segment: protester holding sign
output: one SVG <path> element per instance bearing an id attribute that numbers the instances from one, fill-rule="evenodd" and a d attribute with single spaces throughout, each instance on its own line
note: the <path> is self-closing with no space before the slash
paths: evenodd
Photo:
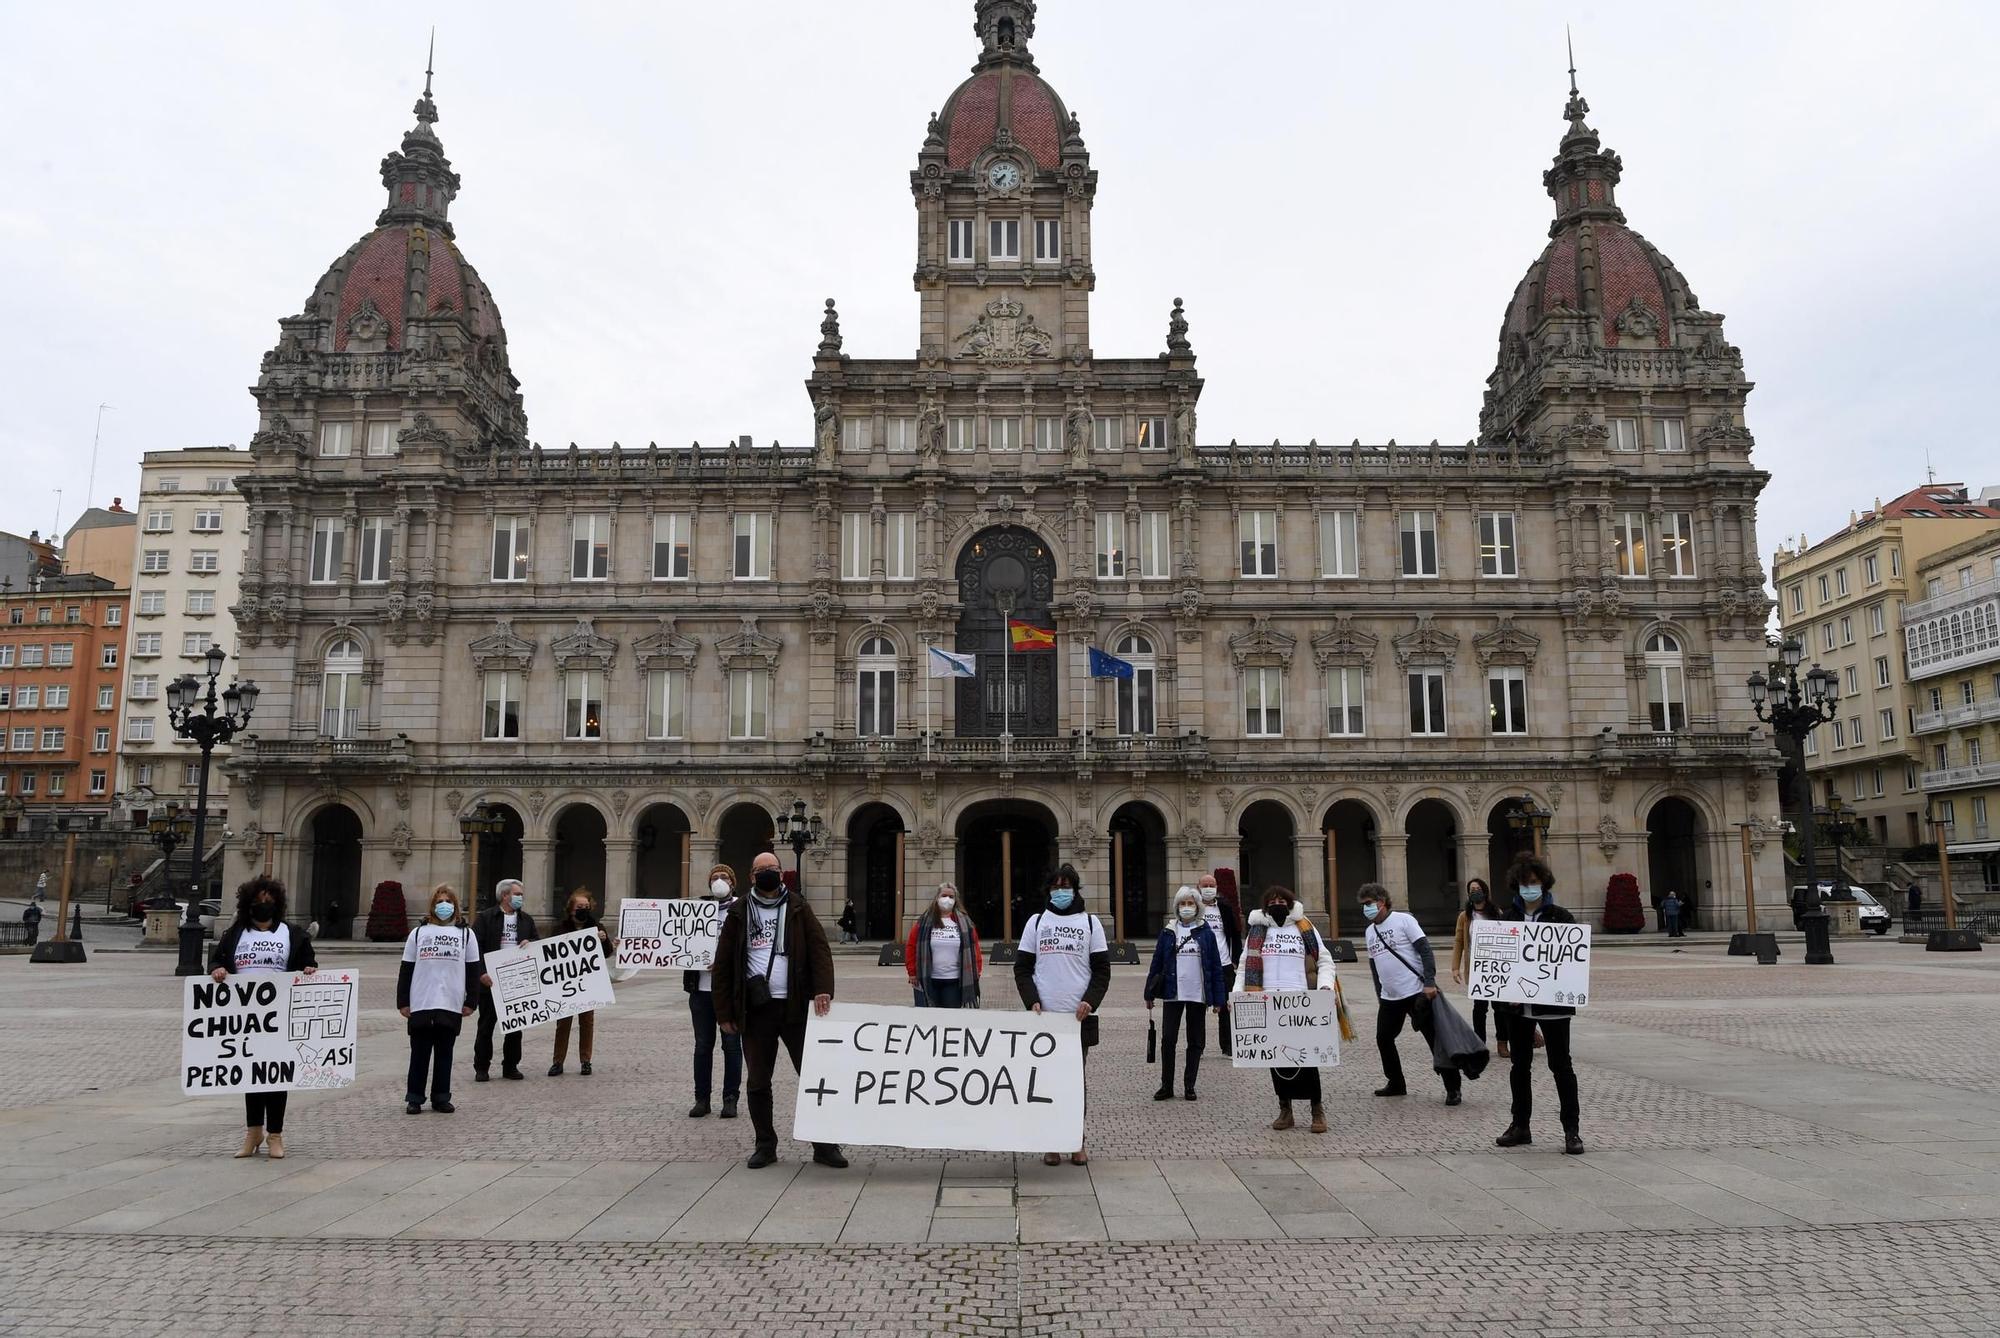
<path id="1" fill-rule="evenodd" d="M 525 887 L 519 879 L 502 879 L 495 887 L 496 903 L 479 911 L 472 927 L 484 960 L 499 950 L 516 947 L 540 937 L 533 916 L 523 908 Z M 494 1047 L 492 1038 L 499 1017 L 492 990 L 481 988 L 478 998 L 479 1016 L 473 1058 L 476 1082 L 487 1082 Z M 505 1032 L 502 1041 L 503 1079 L 519 1080 L 525 1077 L 520 1068 L 523 1043 L 520 1031 Z"/>
<path id="2" fill-rule="evenodd" d="M 1500 918 L 1500 912 L 1493 902 L 1488 885 L 1483 879 L 1473 878 L 1466 881 L 1467 902 L 1457 919 L 1452 950 L 1451 970 L 1454 983 L 1463 983 L 1473 925 L 1482 921 L 1493 921 Z M 1486 1039 L 1489 1004 L 1485 999 L 1474 1000 L 1472 1024 L 1476 1034 L 1482 1041 Z M 1509 1043 L 1504 1028 L 1496 1026 L 1498 1034 L 1498 1056 L 1503 1059 L 1509 1057 Z"/>
<path id="3" fill-rule="evenodd" d="M 599 924 L 594 897 L 588 889 L 578 888 L 570 896 L 566 904 L 566 914 L 555 931 L 558 936 L 588 929 L 595 929 L 607 961 L 612 953 L 612 941 L 608 932 Z M 574 1015 L 578 1032 L 578 1050 L 581 1076 L 591 1076 L 594 1035 L 594 1009 Z M 556 1020 L 553 1047 L 553 1060 L 547 1076 L 559 1076 L 563 1073 L 573 1016 L 563 1016 Z"/>
<path id="4" fill-rule="evenodd" d="M 451 1055 L 464 1018 L 472 1014 L 480 986 L 492 987 L 492 976 L 481 973 L 481 949 L 471 930 L 458 923 L 458 897 L 448 883 L 435 886 L 427 913 L 407 938 L 397 981 L 397 1009 L 407 1021 L 412 1051 L 406 1094 L 406 1113 L 414 1115 L 422 1111 L 427 1074 L 432 1108 L 439 1113 L 455 1112 L 451 1099 Z"/>
<path id="5" fill-rule="evenodd" d="M 1212 873 L 1203 873 L 1197 878 L 1196 889 L 1201 900 L 1204 921 L 1215 935 L 1225 971 L 1231 970 L 1242 954 L 1243 934 L 1240 908 L 1233 895 L 1226 898 L 1221 895 L 1217 877 Z M 1226 1007 L 1217 1014 L 1217 1044 L 1224 1054 L 1229 1053 L 1230 1033 Z"/>
<path id="6" fill-rule="evenodd" d="M 904 946 L 906 973 L 923 1006 L 939 1008 L 977 1008 L 983 963 L 977 932 L 970 918 L 958 912 L 956 886 L 941 882 L 932 902 L 914 923 Z"/>
<path id="7" fill-rule="evenodd" d="M 1263 909 L 1251 914 L 1234 988 L 1236 992 L 1299 992 L 1315 988 L 1332 989 L 1333 963 L 1301 904 L 1295 902 L 1288 888 L 1274 885 L 1265 892 Z M 1327 1133 L 1321 1077 L 1318 1067 L 1272 1068 L 1269 1070 L 1280 1111 L 1270 1128 L 1282 1132 L 1295 1126 L 1293 1102 L 1309 1102 L 1313 1134 Z"/>
<path id="8" fill-rule="evenodd" d="M 1359 890 L 1360 909 L 1368 925 L 1364 935 L 1378 997 L 1377 1043 L 1387 1083 L 1373 1094 L 1380 1097 L 1400 1097 L 1408 1093 L 1397 1048 L 1397 1039 L 1407 1018 L 1424 1039 L 1427 1049 L 1435 1045 L 1435 1030 L 1430 1000 L 1437 995 L 1435 959 L 1424 930 L 1414 916 L 1394 910 L 1387 890 L 1379 883 L 1365 883 Z M 1447 1106 L 1461 1103 L 1461 1074 L 1455 1069 L 1442 1074 Z"/>
<path id="9" fill-rule="evenodd" d="M 693 1065 L 695 1099 L 687 1117 L 704 1118 L 711 1112 L 713 1058 L 718 1031 L 711 970 L 685 971 L 682 984 L 689 997 L 689 1010 L 695 1038 Z M 724 1057 L 724 1091 L 720 1118 L 736 1119 L 743 1065 L 741 1036 L 726 1029 L 720 1033 Z M 708 896 L 721 904 L 720 913 L 725 920 L 735 904 L 736 875 L 730 865 L 718 864 L 709 873 Z"/>
<path id="10" fill-rule="evenodd" d="M 1083 1054 L 1098 1043 L 1099 1029 L 1096 1011 L 1110 987 L 1109 949 L 1102 921 L 1085 911 L 1079 877 L 1072 866 L 1064 863 L 1051 875 L 1045 909 L 1028 919 L 1017 949 L 1014 980 L 1023 1003 L 1033 1012 L 1073 1013 L 1080 1023 Z M 1087 1165 L 1088 1154 L 1081 1146 L 1069 1156 L 1073 1165 Z M 1060 1152 L 1044 1153 L 1044 1165 L 1058 1165 L 1062 1160 Z"/>
<path id="11" fill-rule="evenodd" d="M 1200 895 L 1194 887 L 1182 886 L 1175 895 L 1172 917 L 1159 936 L 1144 988 L 1147 1009 L 1152 1010 L 1155 1000 L 1164 1000 L 1164 1043 L 1160 1051 L 1161 1081 L 1154 1100 L 1173 1099 L 1174 1060 L 1176 1043 L 1185 1023 L 1186 1055 L 1181 1087 L 1186 1100 L 1194 1100 L 1201 1056 L 1205 1047 L 1207 1009 L 1221 1013 L 1227 1000 L 1223 961 L 1216 934 L 1204 918 Z"/>
<path id="12" fill-rule="evenodd" d="M 1557 1088 L 1560 1120 L 1565 1134 L 1564 1153 L 1581 1156 L 1585 1150 L 1580 1134 L 1580 1098 L 1570 1047 L 1571 1020 L 1577 1011 L 1574 1007 L 1499 1002 L 1494 1005 L 1502 1034 L 1510 1037 L 1512 1116 L 1508 1129 L 1494 1141 L 1498 1147 L 1513 1147 L 1532 1143 L 1532 1077 L 1535 1031 L 1540 1028 L 1549 1070 Z M 1507 885 L 1515 898 L 1502 918 L 1517 922 L 1575 924 L 1574 916 L 1551 900 L 1555 877 L 1548 864 L 1530 854 L 1523 854 L 1508 868 Z"/>
<path id="13" fill-rule="evenodd" d="M 210 957 L 211 975 L 218 982 L 231 974 L 251 971 L 316 973 L 316 956 L 307 931 L 287 925 L 284 918 L 286 895 L 283 884 L 268 875 L 259 875 L 239 886 L 235 922 L 217 938 Z M 268 1155 L 273 1160 L 286 1157 L 283 1137 L 288 1091 L 245 1092 L 245 1139 L 236 1159 L 252 1157 L 268 1139 Z"/>
<path id="14" fill-rule="evenodd" d="M 834 987 L 833 959 L 824 929 L 803 896 L 785 890 L 778 858 L 767 850 L 752 860 L 752 894 L 731 907 L 720 932 L 713 975 L 715 1015 L 724 1034 L 741 1034 L 748 1073 L 746 1090 L 757 1143 L 746 1165 L 753 1170 L 773 1164 L 778 1159 L 772 1081 L 780 1043 L 789 1054 L 796 1072 L 802 1067 L 808 1000 L 815 1014 L 824 1017 L 830 1009 Z M 814 1162 L 838 1169 L 849 1165 L 837 1143 L 814 1143 Z"/>

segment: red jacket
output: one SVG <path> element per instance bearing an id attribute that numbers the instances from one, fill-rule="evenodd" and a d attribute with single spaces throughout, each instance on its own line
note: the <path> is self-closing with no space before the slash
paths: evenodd
<path id="1" fill-rule="evenodd" d="M 911 980 L 927 986 L 930 974 L 927 921 L 931 912 L 927 911 L 914 922 L 905 942 L 904 956 L 907 975 Z M 976 928 L 969 916 L 956 912 L 956 918 L 964 930 L 969 947 L 975 985 L 983 973 L 983 957 Z M 920 938 L 923 945 L 920 953 Z"/>

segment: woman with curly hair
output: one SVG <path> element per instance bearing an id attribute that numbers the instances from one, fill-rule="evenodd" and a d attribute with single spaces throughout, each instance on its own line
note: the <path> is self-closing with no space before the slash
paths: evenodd
<path id="1" fill-rule="evenodd" d="M 284 921 L 286 894 L 283 884 L 268 875 L 259 875 L 239 886 L 235 921 L 217 938 L 210 957 L 211 975 L 218 983 L 234 972 L 301 972 L 310 976 L 318 968 L 309 933 Z M 283 1137 L 288 1091 L 245 1092 L 246 1133 L 236 1159 L 252 1157 L 266 1143 L 272 1160 L 286 1157 Z"/>
<path id="2" fill-rule="evenodd" d="M 1495 1010 L 1501 1033 L 1511 1047 L 1511 1081 L 1512 1109 L 1510 1126 L 1495 1141 L 1500 1148 L 1532 1144 L 1532 1073 L 1536 1031 L 1539 1027 L 1549 1070 L 1556 1086 L 1566 1155 L 1581 1155 L 1585 1149 L 1580 1134 L 1580 1108 L 1578 1086 L 1570 1051 L 1570 1030 L 1575 1008 L 1548 1005 L 1495 1003 Z M 1512 897 L 1501 918 L 1512 921 L 1574 923 L 1574 917 L 1551 899 L 1556 876 L 1544 861 L 1525 852 L 1512 863 L 1505 878 Z"/>

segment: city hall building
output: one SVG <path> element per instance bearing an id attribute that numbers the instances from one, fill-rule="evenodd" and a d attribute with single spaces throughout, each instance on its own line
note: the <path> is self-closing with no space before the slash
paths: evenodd
<path id="1" fill-rule="evenodd" d="M 469 875 L 461 818 L 487 805 L 505 829 L 478 839 L 479 884 L 519 874 L 538 910 L 578 885 L 617 897 L 680 894 L 717 859 L 742 867 L 772 836 L 772 811 L 802 800 L 824 833 L 804 857 L 804 888 L 823 910 L 853 897 L 869 937 L 893 935 L 947 878 L 989 936 L 1018 928 L 1055 862 L 1081 869 L 1090 906 L 1126 937 L 1152 933 L 1174 886 L 1214 867 L 1297 889 L 1322 915 L 1330 888 L 1351 931 L 1357 885 L 1378 878 L 1429 924 L 1448 924 L 1462 878 L 1490 874 L 1533 834 L 1508 817 L 1540 809 L 1563 900 L 1594 917 L 1611 874 L 1633 872 L 1654 899 L 1673 886 L 1705 927 L 1739 924 L 1746 849 L 1764 896 L 1782 888 L 1775 750 L 1749 711 L 1743 680 L 1766 662 L 1764 591 L 1742 358 L 1673 264 L 1629 226 L 1615 196 L 1622 172 L 1572 87 L 1557 156 L 1543 175 L 1555 222 L 1512 294 L 1493 276 L 1500 341 L 1475 438 L 1462 445 L 1239 445 L 1197 416 L 1202 386 L 1188 312 L 1162 297 L 1163 344 L 1119 357 L 1092 346 L 1093 227 L 1100 177 L 1074 115 L 1032 59 L 1033 0 L 977 0 L 975 66 L 923 129 L 910 174 L 917 322 L 908 356 L 872 356 L 845 345 L 834 302 L 800 304 L 811 440 L 551 450 L 533 441 L 496 299 L 467 260 L 449 216 L 461 179 L 444 154 L 428 84 L 399 150 L 382 161 L 386 207 L 281 327 L 258 375 L 238 619 L 241 670 L 265 688 L 254 731 L 233 757 L 231 878 L 270 862 L 332 934 L 348 933 L 377 881 L 398 879 L 410 898 Z M 974 676 L 931 679 L 932 647 L 973 658 Z M 1008 649 L 1009 622 L 1053 631 L 1054 649 Z M 1129 664 L 1129 677 L 1091 678 L 1092 647 Z"/>

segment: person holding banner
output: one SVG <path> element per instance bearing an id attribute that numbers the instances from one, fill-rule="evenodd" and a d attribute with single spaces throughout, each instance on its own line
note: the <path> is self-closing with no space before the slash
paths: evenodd
<path id="1" fill-rule="evenodd" d="M 1285 991 L 1290 992 L 1333 988 L 1333 960 L 1307 916 L 1303 904 L 1295 902 L 1289 889 L 1274 884 L 1265 893 L 1263 909 L 1251 914 L 1233 992 Z M 1295 1126 L 1294 1101 L 1308 1102 L 1311 1114 L 1311 1133 L 1327 1133 L 1320 1069 L 1303 1067 L 1290 1069 L 1271 1068 L 1270 1074 L 1281 1110 L 1270 1126 L 1275 1131 L 1289 1130 Z"/>
<path id="2" fill-rule="evenodd" d="M 741 1034 L 747 1070 L 746 1092 L 757 1143 L 746 1165 L 755 1170 L 772 1164 L 778 1159 L 772 1082 L 779 1045 L 789 1053 L 796 1073 L 803 1061 L 808 1000 L 815 1015 L 825 1017 L 831 1008 L 834 985 L 833 959 L 824 929 L 803 896 L 785 890 L 778 857 L 766 850 L 752 860 L 752 894 L 730 908 L 719 933 L 713 974 L 715 1014 L 724 1034 Z M 814 1143 L 814 1162 L 840 1170 L 849 1164 L 836 1143 Z"/>
<path id="3" fill-rule="evenodd" d="M 1399 1097 L 1408 1094 L 1396 1042 L 1407 1018 L 1423 1038 L 1427 1051 L 1435 1045 L 1435 1023 L 1430 1001 L 1437 995 L 1434 955 L 1421 924 L 1411 915 L 1394 910 L 1387 890 L 1381 883 L 1366 883 L 1359 890 L 1360 910 L 1368 925 L 1364 935 L 1379 1002 L 1376 1039 L 1387 1083 L 1373 1094 L 1380 1097 Z M 1448 1107 L 1461 1104 L 1462 1076 L 1456 1068 L 1442 1074 Z"/>
<path id="4" fill-rule="evenodd" d="M 1463 983 L 1469 956 L 1472 926 L 1475 922 L 1501 919 L 1500 912 L 1494 904 L 1486 881 L 1475 877 L 1466 881 L 1467 902 L 1457 920 L 1451 958 L 1451 970 L 1454 983 Z M 1488 1001 L 1481 999 L 1473 1003 L 1473 1027 L 1480 1040 L 1487 1040 Z M 1509 1058 L 1509 1044 L 1504 1028 L 1495 1024 L 1498 1035 L 1498 1058 Z"/>
<path id="5" fill-rule="evenodd" d="M 909 981 L 922 1006 L 937 1008 L 977 1008 L 983 963 L 977 932 L 970 918 L 956 911 L 957 889 L 950 882 L 940 883 L 931 905 L 918 917 L 905 943 L 905 965 Z"/>
<path id="6" fill-rule="evenodd" d="M 455 1113 L 451 1098 L 451 1055 L 464 1018 L 472 1014 L 480 986 L 492 987 L 492 976 L 482 973 L 480 946 L 472 931 L 458 922 L 458 895 L 448 883 L 435 886 L 427 913 L 406 939 L 397 985 L 397 1008 L 408 1024 L 411 1054 L 406 1094 L 406 1114 L 416 1115 L 422 1111 L 427 1074 L 432 1108 L 439 1113 Z"/>
<path id="7" fill-rule="evenodd" d="M 523 908 L 525 888 L 520 879 L 501 879 L 495 886 L 495 904 L 482 909 L 474 918 L 473 929 L 483 959 L 500 950 L 519 946 L 540 937 L 533 916 Z M 482 988 L 479 994 L 479 1017 L 473 1056 L 476 1082 L 487 1082 L 494 1048 L 493 1035 L 499 1016 L 491 989 Z M 502 1039 L 502 1077 L 517 1081 L 525 1078 L 520 1068 L 523 1049 L 523 1032 L 507 1032 Z"/>
<path id="8" fill-rule="evenodd" d="M 1224 1012 L 1227 999 L 1223 961 L 1215 933 L 1204 918 L 1200 895 L 1194 887 L 1182 886 L 1175 896 L 1173 915 L 1159 937 L 1143 990 L 1149 1012 L 1156 1000 L 1164 1000 L 1164 1042 L 1160 1052 L 1161 1082 L 1154 1100 L 1172 1100 L 1176 1040 L 1185 1022 L 1186 1056 L 1182 1084 L 1184 1099 L 1195 1101 L 1198 1072 L 1206 1036 L 1205 1011 Z"/>
<path id="9" fill-rule="evenodd" d="M 316 973 L 316 956 L 307 930 L 286 924 L 284 916 L 286 893 L 282 883 L 268 875 L 259 875 L 239 886 L 235 922 L 218 936 L 210 956 L 211 975 L 218 983 L 231 974 L 251 971 Z M 288 1094 L 287 1090 L 245 1093 L 245 1139 L 235 1159 L 251 1158 L 267 1142 L 270 1160 L 286 1157 L 283 1134 Z"/>
<path id="10" fill-rule="evenodd" d="M 1110 986 L 1109 946 L 1101 920 L 1085 911 L 1079 877 L 1072 865 L 1063 864 L 1050 877 L 1045 909 L 1030 917 L 1023 929 L 1014 968 L 1016 986 L 1024 1004 L 1031 1012 L 1073 1012 L 1079 1022 L 1084 1060 L 1100 1038 L 1096 1012 Z M 1081 1146 L 1069 1156 L 1072 1165 L 1087 1165 L 1088 1154 Z M 1061 1153 L 1044 1153 L 1044 1165 L 1060 1165 Z"/>
<path id="11" fill-rule="evenodd" d="M 599 922 L 592 893 L 588 889 L 578 888 L 569 896 L 565 917 L 556 928 L 556 936 L 595 927 L 607 961 L 614 955 L 612 938 Z M 579 1073 L 583 1076 L 591 1076 L 594 1035 L 594 1009 L 575 1015 L 578 1034 Z M 573 1018 L 566 1016 L 556 1019 L 553 1047 L 553 1060 L 547 1076 L 562 1076 Z"/>
<path id="12" fill-rule="evenodd" d="M 714 1054 L 718 1029 L 714 999 L 712 970 L 684 972 L 683 986 L 689 997 L 689 1010 L 695 1037 L 693 1068 L 695 1099 L 687 1118 L 705 1118 L 711 1111 Z M 741 1036 L 731 1030 L 720 1033 L 724 1059 L 724 1088 L 720 1119 L 736 1119 L 743 1064 Z M 709 896 L 722 904 L 721 915 L 726 919 L 735 902 L 736 875 L 730 866 L 719 863 L 709 871 Z"/>
<path id="13" fill-rule="evenodd" d="M 1539 1026 L 1549 1070 L 1556 1086 L 1566 1155 L 1582 1155 L 1585 1150 L 1580 1134 L 1580 1102 L 1578 1085 L 1571 1057 L 1570 1036 L 1574 1007 L 1502 1003 L 1494 1004 L 1498 1025 L 1511 1042 L 1510 1080 L 1512 1103 L 1511 1124 L 1494 1142 L 1502 1148 L 1532 1144 L 1532 1074 L 1536 1031 Z M 1573 916 L 1549 897 L 1556 880 L 1550 866 L 1530 853 L 1522 853 L 1508 869 L 1507 884 L 1514 897 L 1501 919 L 1526 922 L 1576 923 Z"/>

